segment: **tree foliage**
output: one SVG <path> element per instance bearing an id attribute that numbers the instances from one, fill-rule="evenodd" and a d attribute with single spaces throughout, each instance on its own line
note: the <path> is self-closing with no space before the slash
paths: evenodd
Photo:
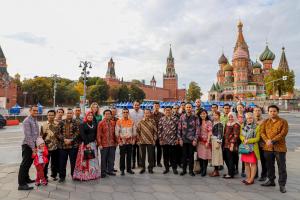
<path id="1" fill-rule="evenodd" d="M 96 102 L 101 103 L 107 100 L 109 96 L 109 87 L 106 82 L 102 79 L 98 79 L 96 82 L 96 84 L 89 87 L 88 90 L 88 94 L 87 96 L 90 102 Z"/>
<path id="2" fill-rule="evenodd" d="M 130 101 L 136 101 L 134 100 L 143 101 L 145 99 L 145 95 L 146 96 L 144 91 L 137 86 L 138 85 L 133 84 L 133 86 L 132 84 L 129 91 L 130 97 Z"/>
<path id="3" fill-rule="evenodd" d="M 191 83 L 190 81 L 189 87 L 187 93 L 187 100 L 190 101 L 194 101 L 199 98 L 202 98 L 200 97 L 204 94 L 201 93 L 201 89 L 196 82 L 192 81 Z"/>
<path id="4" fill-rule="evenodd" d="M 278 70 L 272 69 L 271 68 L 270 73 L 265 79 L 266 92 L 268 96 L 278 93 L 279 97 L 283 95 L 288 92 L 293 92 L 295 83 L 295 75 L 293 71 L 287 72 L 282 71 L 284 70 Z M 287 76 L 288 77 L 287 80 L 279 80 L 277 79 L 282 79 L 283 76 Z"/>

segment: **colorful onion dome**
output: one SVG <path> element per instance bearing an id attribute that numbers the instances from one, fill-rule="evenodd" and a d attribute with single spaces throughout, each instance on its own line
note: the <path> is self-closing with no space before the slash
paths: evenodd
<path id="1" fill-rule="evenodd" d="M 224 68 L 224 71 L 233 71 L 233 67 L 228 63 Z"/>
<path id="2" fill-rule="evenodd" d="M 256 59 L 256 62 L 252 65 L 254 69 L 255 68 L 261 68 L 262 66 Z"/>
<path id="3" fill-rule="evenodd" d="M 233 58 L 234 59 L 248 59 L 248 55 L 247 52 L 240 47 L 238 47 L 234 53 Z"/>
<path id="4" fill-rule="evenodd" d="M 225 56 L 223 52 L 222 54 L 218 60 L 218 64 L 227 64 L 228 62 L 228 60 Z"/>
<path id="5" fill-rule="evenodd" d="M 272 62 L 275 58 L 275 54 L 268 48 L 268 45 L 266 45 L 266 47 L 264 51 L 260 56 L 259 58 L 261 62 L 262 62 L 266 60 L 272 60 Z"/>

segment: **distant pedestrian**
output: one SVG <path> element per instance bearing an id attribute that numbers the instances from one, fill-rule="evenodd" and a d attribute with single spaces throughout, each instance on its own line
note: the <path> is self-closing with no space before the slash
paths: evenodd
<path id="1" fill-rule="evenodd" d="M 285 187 L 287 179 L 286 162 L 286 154 L 287 150 L 286 143 L 286 137 L 288 133 L 288 122 L 284 119 L 279 117 L 279 108 L 275 105 L 270 105 L 268 109 L 269 118 L 262 123 L 261 128 L 261 136 L 265 143 L 263 148 L 267 166 L 268 181 L 262 184 L 262 186 L 275 186 L 275 158 L 277 163 L 279 176 L 278 182 L 280 187 L 280 191 L 283 193 L 287 192 Z"/>
<path id="2" fill-rule="evenodd" d="M 92 112 L 94 117 L 93 118 L 94 123 L 97 125 L 98 125 L 98 124 L 102 119 L 102 115 L 100 113 L 100 108 L 98 104 L 99 103 L 94 102 L 92 103 L 91 103 L 90 107 L 90 111 Z"/>
<path id="3" fill-rule="evenodd" d="M 156 151 L 155 152 L 154 158 L 155 162 L 155 166 L 160 167 L 162 167 L 161 161 L 162 157 L 162 148 L 159 141 L 159 138 L 157 138 L 155 146 Z M 160 105 L 159 102 L 154 102 L 153 106 L 154 108 L 152 116 L 155 122 L 158 131 L 158 129 L 160 119 L 165 115 L 158 109 L 160 109 Z"/>
<path id="4" fill-rule="evenodd" d="M 80 126 L 81 123 L 83 123 L 83 117 L 81 116 L 82 112 L 81 114 L 81 108 L 78 106 L 74 108 L 74 118 Z"/>
<path id="5" fill-rule="evenodd" d="M 36 139 L 38 138 L 39 134 L 39 126 L 37 121 L 38 107 L 39 106 L 35 105 L 30 107 L 29 112 L 30 110 L 30 115 L 24 119 L 23 123 L 23 127 L 24 139 L 22 145 L 22 161 L 20 165 L 18 176 L 18 190 L 29 190 L 33 189 L 33 187 L 29 187 L 27 183 L 34 183 L 34 180 L 31 180 L 29 176 L 29 170 L 33 162 L 32 154 L 34 149 L 35 149 L 36 143 Z"/>
<path id="6" fill-rule="evenodd" d="M 48 149 L 44 141 L 41 137 L 38 137 L 36 141 L 36 144 L 37 148 L 35 148 L 33 152 L 32 157 L 34 160 L 34 164 L 36 168 L 36 181 L 35 185 L 38 186 L 42 184 L 44 186 L 48 184 L 48 182 L 46 179 L 44 172 L 45 165 L 48 163 Z"/>

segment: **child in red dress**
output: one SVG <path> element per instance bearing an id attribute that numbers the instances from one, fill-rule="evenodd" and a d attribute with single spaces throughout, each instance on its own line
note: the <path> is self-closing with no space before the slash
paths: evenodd
<path id="1" fill-rule="evenodd" d="M 44 175 L 44 172 L 45 164 L 48 163 L 48 157 L 47 159 L 48 154 L 48 150 L 43 139 L 40 136 L 38 139 L 37 137 L 36 144 L 37 148 L 33 151 L 32 157 L 34 160 L 34 164 L 36 168 L 37 172 L 36 179 L 36 186 L 39 186 L 40 184 L 47 185 L 48 183 Z"/>

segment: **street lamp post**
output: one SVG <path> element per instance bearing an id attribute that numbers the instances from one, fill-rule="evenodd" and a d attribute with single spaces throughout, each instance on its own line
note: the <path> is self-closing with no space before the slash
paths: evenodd
<path id="1" fill-rule="evenodd" d="M 53 74 L 52 76 L 54 81 L 53 92 L 53 107 L 55 110 L 56 104 L 56 96 L 57 82 L 58 75 L 57 74 Z"/>
<path id="2" fill-rule="evenodd" d="M 81 74 L 83 78 L 84 84 L 84 88 L 83 101 L 84 103 L 82 111 L 83 109 L 83 113 L 85 113 L 86 95 L 86 84 L 87 76 L 88 76 L 90 72 L 86 69 L 88 68 L 91 69 L 92 67 L 91 62 L 85 61 L 80 61 L 80 63 L 79 67 L 83 69 L 82 70 Z"/>
<path id="3" fill-rule="evenodd" d="M 26 91 L 23 92 L 24 98 L 24 109 L 26 105 L 26 100 L 28 92 Z"/>

